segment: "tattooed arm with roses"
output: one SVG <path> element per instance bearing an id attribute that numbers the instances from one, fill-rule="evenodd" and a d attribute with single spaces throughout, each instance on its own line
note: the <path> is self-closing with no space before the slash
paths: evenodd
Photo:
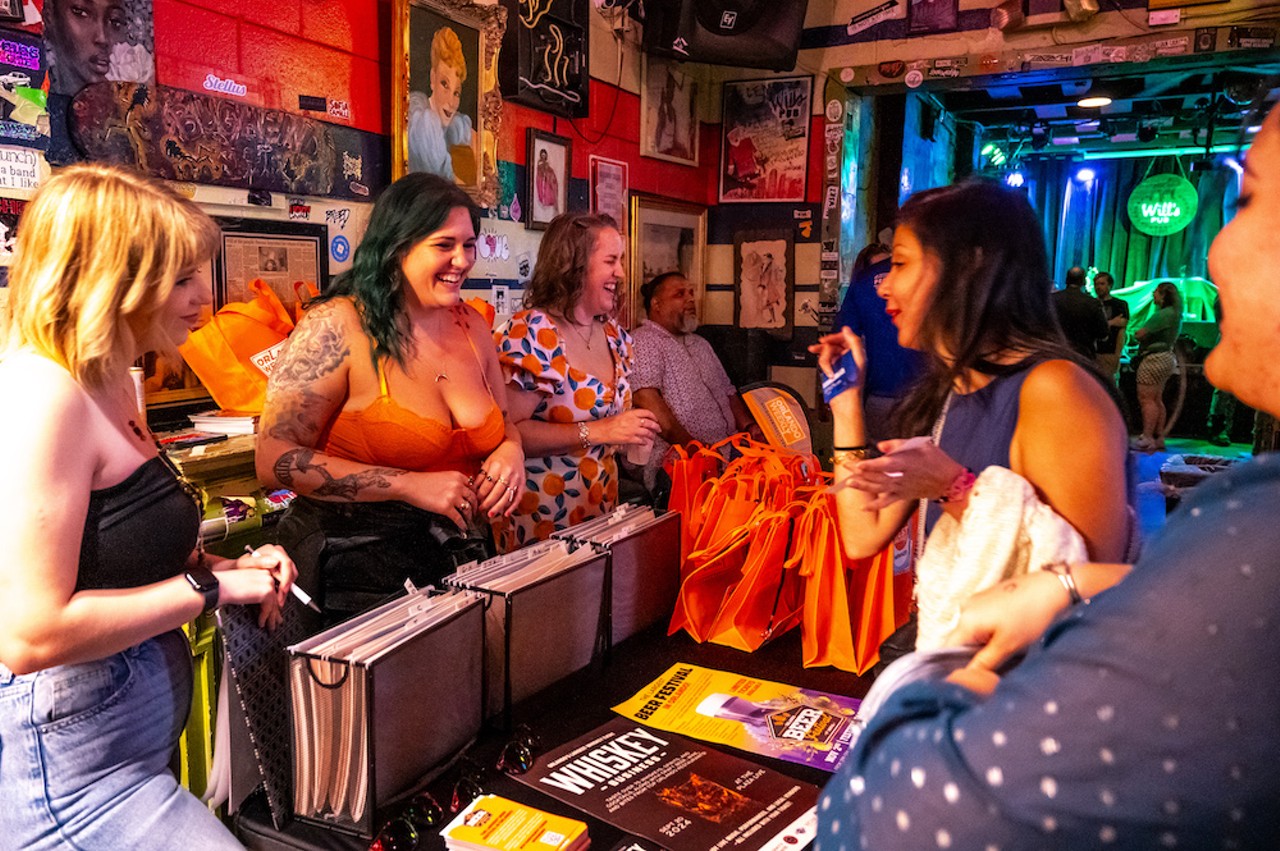
<path id="1" fill-rule="evenodd" d="M 447 517 L 465 531 L 470 514 L 482 503 L 468 477 L 458 472 L 413 472 L 392 467 L 376 466 L 326 454 L 318 448 L 325 431 L 353 397 L 353 378 L 364 384 L 377 381 L 369 356 L 369 342 L 351 299 L 337 298 L 308 309 L 290 337 L 278 363 L 272 371 L 256 449 L 256 469 L 259 480 L 319 500 L 342 502 L 399 501 Z"/>

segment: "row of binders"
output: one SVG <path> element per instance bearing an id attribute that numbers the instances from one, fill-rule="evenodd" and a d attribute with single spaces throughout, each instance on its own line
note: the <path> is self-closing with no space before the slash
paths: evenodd
<path id="1" fill-rule="evenodd" d="M 290 647 L 289 678 L 293 720 L 293 811 L 302 818 L 366 835 L 372 832 L 375 810 L 421 781 L 476 737 L 484 720 L 501 714 L 509 724 L 512 705 L 592 663 L 615 642 L 670 617 L 679 585 L 680 515 L 656 515 L 651 508 L 626 505 L 548 540 L 482 562 L 465 565 L 443 580 L 448 590 L 420 589 Z"/>

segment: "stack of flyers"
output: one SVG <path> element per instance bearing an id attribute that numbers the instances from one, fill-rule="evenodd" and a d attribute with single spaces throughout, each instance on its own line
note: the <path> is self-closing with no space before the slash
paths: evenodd
<path id="1" fill-rule="evenodd" d="M 548 813 L 497 795 L 481 795 L 462 811 L 441 832 L 450 851 L 582 851 L 590 845 L 585 822 Z"/>

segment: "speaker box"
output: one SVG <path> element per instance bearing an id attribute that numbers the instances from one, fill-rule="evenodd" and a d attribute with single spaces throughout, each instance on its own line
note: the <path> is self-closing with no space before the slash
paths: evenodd
<path id="1" fill-rule="evenodd" d="M 650 0 L 647 4 L 642 47 L 650 54 L 688 61 L 783 71 L 794 70 L 808 0 Z"/>

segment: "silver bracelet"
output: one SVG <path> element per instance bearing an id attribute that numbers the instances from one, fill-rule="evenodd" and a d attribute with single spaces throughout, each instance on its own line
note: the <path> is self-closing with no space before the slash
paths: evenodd
<path id="1" fill-rule="evenodd" d="M 590 434 L 588 426 L 584 420 L 577 423 L 578 435 L 583 449 L 589 451 L 592 445 L 590 438 Z"/>
<path id="2" fill-rule="evenodd" d="M 1043 569 L 1055 574 L 1069 595 L 1071 605 L 1074 606 L 1082 603 L 1087 604 L 1088 600 L 1082 597 L 1071 570 L 1070 565 L 1065 562 L 1059 561 L 1044 565 Z"/>

